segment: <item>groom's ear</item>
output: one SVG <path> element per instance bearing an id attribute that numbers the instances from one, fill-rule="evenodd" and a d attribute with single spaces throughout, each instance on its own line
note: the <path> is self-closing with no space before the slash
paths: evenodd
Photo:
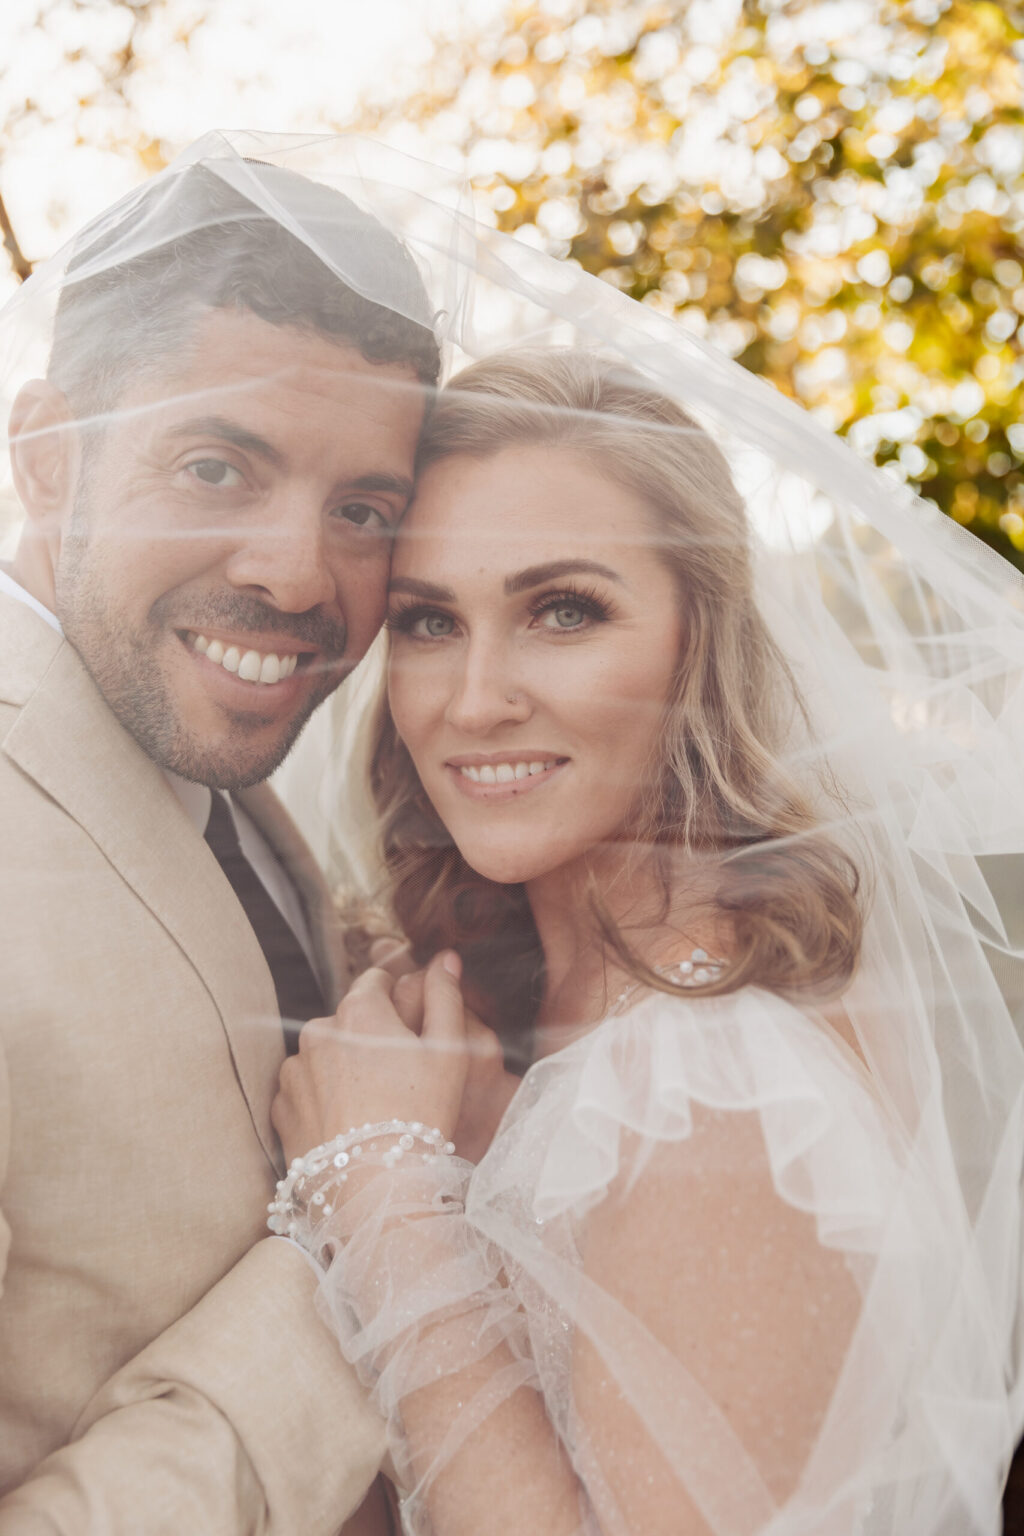
<path id="1" fill-rule="evenodd" d="M 15 399 L 9 422 L 10 455 L 15 489 L 37 535 L 46 538 L 59 537 L 64 521 L 72 506 L 80 464 L 80 437 L 74 417 L 64 393 L 47 380 L 31 380 L 21 388 Z"/>

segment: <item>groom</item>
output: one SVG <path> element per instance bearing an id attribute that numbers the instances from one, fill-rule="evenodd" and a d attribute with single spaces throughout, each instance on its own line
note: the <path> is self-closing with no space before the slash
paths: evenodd
<path id="1" fill-rule="evenodd" d="M 13 478 L 27 521 L 13 565 L 0 572 L 0 976 L 0 1533 L 330 1536 L 359 1505 L 382 1456 L 382 1432 L 313 1310 L 314 1278 L 298 1250 L 265 1234 L 266 1207 L 282 1165 L 268 1113 L 287 1044 L 281 1017 L 297 1022 L 333 1006 L 344 979 L 326 890 L 295 829 L 263 781 L 283 759 L 309 716 L 364 652 L 382 620 L 391 533 L 408 500 L 426 390 L 439 368 L 426 297 L 407 251 L 344 197 L 282 170 L 234 159 L 174 168 L 79 238 L 58 306 L 47 375 L 20 390 L 10 424 Z M 386 282 L 400 303 L 385 310 L 346 286 L 285 224 Z"/>

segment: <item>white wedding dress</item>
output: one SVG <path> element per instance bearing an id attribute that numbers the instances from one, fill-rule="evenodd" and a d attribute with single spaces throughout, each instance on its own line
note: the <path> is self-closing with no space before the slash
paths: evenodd
<path id="1" fill-rule="evenodd" d="M 419 1386 L 485 1357 L 504 1341 L 511 1351 L 487 1386 L 453 1414 L 443 1450 L 404 1505 L 408 1532 L 433 1532 L 425 1502 L 431 1484 L 467 1436 L 523 1385 L 539 1393 L 581 1485 L 579 1531 L 624 1536 L 649 1530 L 648 1499 L 678 1511 L 678 1530 L 727 1536 L 959 1536 L 997 1529 L 1000 1467 L 1013 1445 L 1003 1365 L 1013 1313 L 1013 1294 L 994 1294 L 975 1261 L 971 1225 L 949 1173 L 949 1150 L 938 1114 L 908 1126 L 861 1060 L 823 1020 L 755 988 L 716 1000 L 647 995 L 529 1070 L 480 1166 L 446 1160 L 436 1170 L 389 1176 L 390 1195 L 344 1215 L 345 1244 L 323 1281 L 322 1298 L 347 1355 L 364 1374 L 393 1430 L 396 1466 L 409 1478 L 416 1450 L 403 1439 L 402 1400 Z M 500 1458 L 489 1471 L 497 1510 L 505 1490 Z M 389 1216 L 434 1210 L 398 1233 Z M 431 1222 L 443 1238 L 432 1263 Z"/>

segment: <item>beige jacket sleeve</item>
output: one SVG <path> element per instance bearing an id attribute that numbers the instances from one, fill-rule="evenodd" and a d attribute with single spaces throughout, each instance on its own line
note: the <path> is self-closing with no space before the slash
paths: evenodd
<path id="1" fill-rule="evenodd" d="M 115 1374 L 84 1410 L 72 1443 L 46 1458 L 24 1484 L 0 1502 L 1 1536 L 197 1536 L 319 1536 L 331 1536 L 360 1503 L 379 1466 L 384 1446 L 383 1430 L 314 1311 L 315 1277 L 303 1255 L 285 1241 L 269 1238 L 258 1244 L 199 1304 Z"/>
<path id="2" fill-rule="evenodd" d="M 122 1367 L 94 1396 L 81 1415 L 70 1444 L 47 1457 L 21 1485 L 0 1501 L 0 1536 L 194 1536 L 332 1536 L 361 1502 L 385 1451 L 383 1429 L 313 1308 L 317 1277 L 303 1254 L 290 1243 L 269 1237 L 259 1243 L 186 1314 Z M 0 1049 L 0 1190 L 6 1177 L 12 1116 L 4 1052 Z M 0 1209 L 0 1308 L 11 1230 Z"/>
<path id="3" fill-rule="evenodd" d="M 10 1152 L 10 1088 L 5 1053 L 0 1048 L 0 1192 L 4 1187 L 7 1175 Z M 11 1240 L 11 1231 L 2 1209 L 0 1209 L 0 1306 L 3 1302 L 4 1280 Z"/>

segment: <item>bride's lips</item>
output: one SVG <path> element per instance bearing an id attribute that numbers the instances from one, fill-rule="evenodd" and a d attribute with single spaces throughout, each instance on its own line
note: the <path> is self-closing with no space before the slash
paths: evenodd
<path id="1" fill-rule="evenodd" d="M 467 754 L 450 757 L 445 764 L 445 768 L 459 791 L 471 799 L 490 801 L 516 798 L 551 781 L 570 761 L 566 756 L 541 749 L 511 753 Z"/>

